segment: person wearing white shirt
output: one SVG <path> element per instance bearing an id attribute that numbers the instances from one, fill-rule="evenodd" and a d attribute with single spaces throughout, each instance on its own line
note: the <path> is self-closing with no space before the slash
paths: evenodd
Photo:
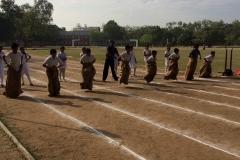
<path id="1" fill-rule="evenodd" d="M 24 47 L 20 47 L 20 50 L 22 54 L 22 58 L 23 56 L 22 61 L 23 65 L 21 77 L 22 81 L 22 85 L 24 85 L 24 79 L 23 75 L 26 74 L 27 77 L 31 86 L 33 86 L 29 73 L 27 61 L 32 57 L 27 53 L 26 54 L 25 49 Z"/>
<path id="2" fill-rule="evenodd" d="M 0 46 L 0 83 L 1 87 L 5 87 L 4 84 L 4 64 L 3 57 L 5 54 L 6 53 L 2 52 L 3 48 L 4 47 Z"/>
<path id="3" fill-rule="evenodd" d="M 143 77 L 146 81 L 148 85 L 151 81 L 153 81 L 154 77 L 156 76 L 157 70 L 156 59 L 157 61 L 156 54 L 157 56 L 157 51 L 152 51 L 152 55 L 147 59 L 147 72 L 145 76 Z"/>
<path id="4" fill-rule="evenodd" d="M 131 59 L 129 63 L 130 67 L 130 76 L 131 74 L 131 69 L 134 69 L 134 73 L 133 76 L 136 76 L 136 70 L 137 64 L 136 66 L 137 63 L 134 50 L 133 51 L 133 46 L 131 46 L 131 52 L 130 53 L 132 58 Z"/>
<path id="5" fill-rule="evenodd" d="M 174 49 L 174 53 L 173 53 L 168 57 L 169 61 L 169 66 L 168 71 L 165 76 L 164 79 L 167 80 L 171 79 L 176 80 L 177 80 L 177 76 L 179 71 L 178 65 L 178 61 L 180 58 L 179 50 L 180 49 L 176 48 Z"/>
<path id="6" fill-rule="evenodd" d="M 93 79 L 95 75 L 96 71 L 93 65 L 94 62 L 95 64 L 96 58 L 91 53 L 91 49 L 87 48 L 86 50 L 86 54 L 82 57 L 80 61 L 82 65 L 82 77 L 83 81 L 84 82 L 80 83 L 81 89 L 88 89 L 88 91 L 92 91 L 93 83 L 92 84 L 93 80 Z"/>
<path id="7" fill-rule="evenodd" d="M 147 72 L 148 70 L 147 64 L 147 60 L 151 55 L 151 51 L 149 49 L 149 45 L 146 45 L 145 50 L 143 52 L 144 56 L 144 60 L 146 69 Z"/>
<path id="8" fill-rule="evenodd" d="M 211 55 L 206 56 L 203 61 L 202 66 L 200 68 L 200 72 L 199 77 L 202 78 L 207 78 L 211 77 L 212 71 L 212 69 L 211 64 L 215 57 L 215 52 L 213 51 L 212 50 Z"/>
<path id="9" fill-rule="evenodd" d="M 3 59 L 4 61 L 7 65 L 8 69 L 7 74 L 7 78 L 6 82 L 5 91 L 3 94 L 4 95 L 7 97 L 14 98 L 18 97 L 23 92 L 21 89 L 21 80 L 22 62 L 22 55 L 19 51 L 18 53 L 18 44 L 16 43 L 12 43 L 11 48 L 12 50 L 13 51 L 3 56 Z M 9 61 L 8 63 L 6 59 L 10 60 Z"/>
<path id="10" fill-rule="evenodd" d="M 58 68 L 59 68 L 64 65 L 63 64 L 62 60 L 56 56 L 57 54 L 57 53 L 56 49 L 51 49 L 50 52 L 51 56 L 47 57 L 43 63 L 43 65 L 42 66 L 46 68 L 46 72 L 48 79 L 48 88 L 49 96 L 51 97 L 56 96 L 60 94 L 60 84 L 58 76 Z"/>
<path id="11" fill-rule="evenodd" d="M 119 57 L 119 61 L 123 62 L 121 63 L 120 78 L 120 84 L 123 83 L 127 85 L 128 83 L 128 81 L 130 73 L 130 68 L 129 63 L 132 57 L 132 54 L 130 54 L 131 48 L 129 45 L 126 45 L 125 48 L 126 51 L 122 53 Z"/>
<path id="12" fill-rule="evenodd" d="M 167 51 L 165 51 L 165 75 L 167 73 L 169 65 L 169 61 L 168 57 L 172 54 L 170 50 L 170 47 L 167 47 Z"/>
<path id="13" fill-rule="evenodd" d="M 67 61 L 66 63 L 67 59 L 67 54 L 63 51 L 65 51 L 65 47 L 62 46 L 60 49 L 60 51 L 57 55 L 57 57 L 61 59 L 63 63 L 63 64 L 59 69 L 59 77 L 61 82 L 62 78 L 66 83 L 65 76 L 65 71 L 67 67 Z"/>

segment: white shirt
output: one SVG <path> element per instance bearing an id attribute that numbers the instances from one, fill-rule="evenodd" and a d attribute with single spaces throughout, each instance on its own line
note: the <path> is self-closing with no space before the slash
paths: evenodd
<path id="1" fill-rule="evenodd" d="M 83 55 L 80 61 L 82 63 L 91 63 L 97 59 L 93 56 L 95 55 L 92 55 L 92 54 L 88 56 L 86 55 L 87 54 Z"/>
<path id="2" fill-rule="evenodd" d="M 27 64 L 27 61 L 26 60 L 27 60 L 27 57 L 31 56 L 28 53 L 25 52 L 25 54 L 22 54 L 23 58 L 22 58 L 22 62 L 23 64 Z M 26 55 L 25 55 L 26 54 Z"/>
<path id="3" fill-rule="evenodd" d="M 179 53 L 177 54 L 173 53 L 167 58 L 171 59 L 175 59 L 180 58 L 180 54 Z"/>
<path id="4" fill-rule="evenodd" d="M 129 51 L 129 55 L 127 52 L 123 52 L 119 57 L 121 57 L 121 60 L 124 61 L 130 61 L 131 57 L 132 59 L 132 55 Z"/>
<path id="5" fill-rule="evenodd" d="M 208 61 L 213 61 L 215 57 L 212 57 L 212 55 L 209 55 L 204 58 Z"/>
<path id="6" fill-rule="evenodd" d="M 22 53 L 18 52 L 15 54 L 12 52 L 11 52 L 7 54 L 6 57 L 10 62 L 10 64 L 15 70 L 19 70 L 20 64 L 21 66 L 21 61 Z"/>
<path id="7" fill-rule="evenodd" d="M 82 52 L 80 53 L 80 57 L 81 57 L 86 54 Z"/>
<path id="8" fill-rule="evenodd" d="M 147 62 L 156 62 L 157 58 L 155 56 L 155 58 L 152 56 L 150 56 L 147 60 Z"/>
<path id="9" fill-rule="evenodd" d="M 44 64 L 49 67 L 57 66 L 58 64 L 63 65 L 63 63 L 61 59 L 56 56 L 54 60 L 52 57 L 53 56 L 48 56 L 50 57 L 47 57 L 43 63 Z"/>
<path id="10" fill-rule="evenodd" d="M 165 51 L 165 56 L 168 56 L 166 57 L 165 58 L 165 65 L 168 65 L 169 61 L 168 57 L 172 54 L 170 51 Z"/>
<path id="11" fill-rule="evenodd" d="M 6 54 L 4 52 L 0 52 L 0 64 L 2 67 L 4 63 L 3 58 L 3 56 Z"/>
<path id="12" fill-rule="evenodd" d="M 65 52 L 59 52 L 57 55 L 57 57 L 61 59 L 66 58 L 67 58 L 67 56 Z M 65 61 L 61 61 L 63 62 L 63 66 L 60 68 L 66 68 L 67 66 L 67 62 Z"/>
<path id="13" fill-rule="evenodd" d="M 146 56 L 149 57 L 151 56 L 151 51 L 148 49 L 146 49 L 142 52 L 145 53 Z"/>

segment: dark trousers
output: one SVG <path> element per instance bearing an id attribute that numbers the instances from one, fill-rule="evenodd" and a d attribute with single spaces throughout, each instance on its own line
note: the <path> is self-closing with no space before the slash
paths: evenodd
<path id="1" fill-rule="evenodd" d="M 114 59 L 110 59 L 106 58 L 104 66 L 103 75 L 102 81 L 103 79 L 105 81 L 107 79 L 109 67 L 110 66 L 113 78 L 116 80 L 119 78 L 117 77 L 114 69 Z"/>

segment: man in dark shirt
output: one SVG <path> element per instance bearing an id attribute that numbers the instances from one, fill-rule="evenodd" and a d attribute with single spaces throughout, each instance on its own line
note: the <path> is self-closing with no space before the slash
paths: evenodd
<path id="1" fill-rule="evenodd" d="M 110 66 L 112 74 L 113 77 L 115 81 L 118 81 L 118 77 L 117 77 L 115 72 L 114 69 L 114 57 L 115 59 L 114 55 L 117 54 L 118 54 L 118 52 L 116 48 L 114 46 L 114 41 L 112 40 L 111 39 L 110 44 L 107 48 L 106 58 L 104 66 L 103 75 L 102 81 L 104 81 L 105 82 L 107 78 L 108 74 L 109 66 Z"/>

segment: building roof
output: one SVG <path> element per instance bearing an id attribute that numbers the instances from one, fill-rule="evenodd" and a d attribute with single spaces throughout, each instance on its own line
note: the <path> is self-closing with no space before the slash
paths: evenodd
<path id="1" fill-rule="evenodd" d="M 71 35 L 69 36 L 73 35 L 77 35 L 75 36 L 82 35 L 89 35 L 89 32 L 87 31 L 61 31 L 58 33 L 62 36 L 64 36 L 69 35 L 67 36 Z"/>

